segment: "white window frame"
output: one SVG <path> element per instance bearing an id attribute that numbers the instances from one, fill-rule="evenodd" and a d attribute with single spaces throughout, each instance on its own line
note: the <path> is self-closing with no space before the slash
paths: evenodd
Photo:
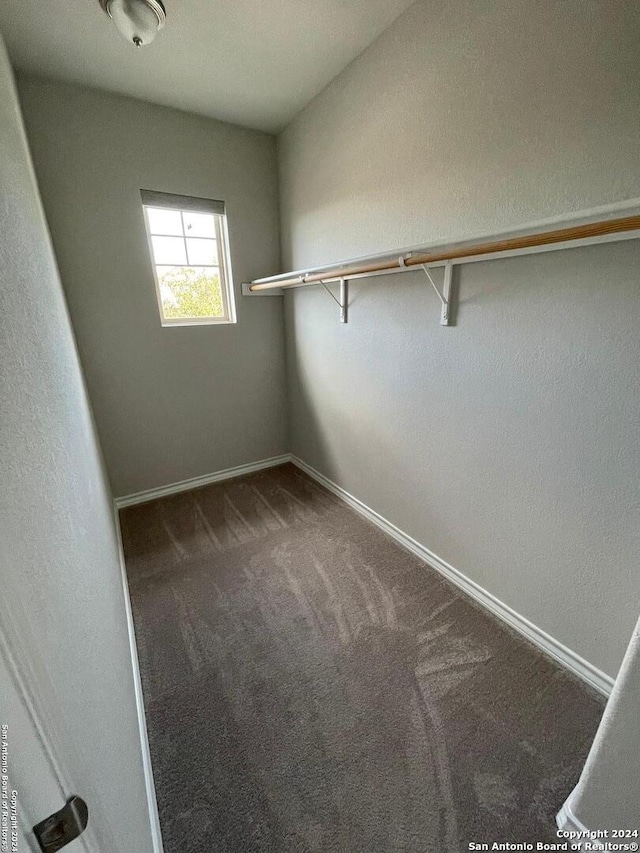
<path id="1" fill-rule="evenodd" d="M 143 214 L 160 318 L 162 327 L 183 326 L 222 325 L 237 323 L 234 286 L 231 269 L 226 211 L 224 202 L 145 190 L 141 190 Z M 218 266 L 224 317 L 166 318 L 164 314 L 160 287 L 157 272 L 150 225 L 147 211 L 148 207 L 178 211 L 181 215 L 183 228 L 182 238 L 185 242 L 185 256 L 188 260 L 184 230 L 184 212 L 203 213 L 213 215 L 218 255 Z M 192 266 L 191 265 L 169 265 L 179 268 Z M 200 264 L 195 266 L 208 266 Z"/>

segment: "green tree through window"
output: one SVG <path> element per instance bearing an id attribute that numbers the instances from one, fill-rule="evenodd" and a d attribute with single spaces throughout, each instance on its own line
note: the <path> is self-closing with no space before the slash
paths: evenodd
<path id="1" fill-rule="evenodd" d="M 220 280 L 218 275 L 205 270 L 186 267 L 181 267 L 166 272 L 159 276 L 159 282 L 164 316 L 168 319 L 177 319 L 187 317 L 223 317 L 224 313 Z"/>

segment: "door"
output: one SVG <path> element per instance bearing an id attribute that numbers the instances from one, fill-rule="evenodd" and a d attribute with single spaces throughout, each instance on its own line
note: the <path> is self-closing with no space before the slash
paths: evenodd
<path id="1" fill-rule="evenodd" d="M 15 808 L 22 824 L 20 853 L 34 847 L 28 830 L 75 794 L 85 799 L 89 808 L 88 830 L 68 848 L 107 853 L 157 853 L 161 850 L 135 661 L 131 654 L 130 627 L 114 514 L 69 319 L 25 138 L 10 66 L 0 41 L 0 656 L 1 660 L 0 725 L 7 726 L 6 754 L 11 786 L 18 792 Z"/>
<path id="2" fill-rule="evenodd" d="M 8 777 L 2 787 L 0 806 L 0 849 L 22 853 L 40 850 L 32 831 L 33 815 L 47 816 L 57 811 L 65 800 L 65 786 L 57 777 L 55 764 L 39 736 L 35 719 L 30 715 L 28 699 L 23 693 L 15 663 L 8 654 L 5 637 L 0 639 L 0 683 L 2 687 L 2 704 L 0 729 L 1 767 L 0 772 Z M 76 849 L 91 849 L 84 846 L 85 838 Z"/>

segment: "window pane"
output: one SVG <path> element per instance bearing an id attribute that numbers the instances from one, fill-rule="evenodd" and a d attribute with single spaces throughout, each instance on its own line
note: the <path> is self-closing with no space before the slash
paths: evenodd
<path id="1" fill-rule="evenodd" d="M 187 211 L 183 211 L 185 236 L 215 238 L 215 229 L 214 216 L 210 214 L 195 213 Z"/>
<path id="2" fill-rule="evenodd" d="M 217 246 L 215 240 L 203 239 L 186 239 L 187 246 L 188 258 L 188 263 L 195 266 L 210 265 L 218 265 L 217 254 Z"/>
<path id="3" fill-rule="evenodd" d="M 180 211 L 166 209 L 147 207 L 147 213 L 150 231 L 151 234 L 168 235 L 174 235 L 178 236 L 183 234 L 181 216 Z"/>
<path id="4" fill-rule="evenodd" d="M 186 265 L 187 261 L 183 238 L 160 236 L 153 236 L 152 239 L 154 258 L 156 265 Z"/>
<path id="5" fill-rule="evenodd" d="M 168 319 L 224 318 L 224 311 L 219 272 L 218 268 L 172 267 L 160 266 L 156 268 L 164 317 Z"/>

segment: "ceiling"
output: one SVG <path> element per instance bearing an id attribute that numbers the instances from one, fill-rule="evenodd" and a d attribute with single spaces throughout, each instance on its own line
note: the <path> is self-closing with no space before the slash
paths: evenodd
<path id="1" fill-rule="evenodd" d="M 280 131 L 298 111 L 405 10 L 414 0 L 165 0 L 167 23 L 152 45 L 138 50 L 125 42 L 96 0 L 0 0 L 0 28 L 15 68 L 96 87 L 272 132 Z"/>

